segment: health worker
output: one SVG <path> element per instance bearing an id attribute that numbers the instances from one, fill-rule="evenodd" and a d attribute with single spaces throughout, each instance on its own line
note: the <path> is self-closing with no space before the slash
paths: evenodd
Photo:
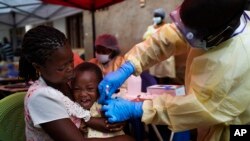
<path id="1" fill-rule="evenodd" d="M 108 118 L 109 122 L 118 122 L 133 118 L 139 118 L 147 124 L 166 124 L 174 132 L 192 129 L 197 129 L 197 141 L 229 141 L 229 126 L 234 124 L 243 125 L 250 123 L 250 56 L 250 26 L 248 12 L 244 11 L 247 0 L 184 0 L 182 4 L 170 14 L 173 23 L 166 24 L 160 30 L 145 41 L 136 45 L 125 56 L 126 62 L 117 70 L 108 74 L 99 85 L 100 95 L 99 102 L 103 104 L 103 110 Z M 186 66 L 185 86 L 186 92 L 186 96 L 175 96 L 163 94 L 158 97 L 151 100 L 146 100 L 142 102 L 133 102 L 121 99 L 109 99 L 116 89 L 132 74 L 138 75 L 156 63 L 169 57 L 169 56 L 179 54 L 189 50 Z"/>

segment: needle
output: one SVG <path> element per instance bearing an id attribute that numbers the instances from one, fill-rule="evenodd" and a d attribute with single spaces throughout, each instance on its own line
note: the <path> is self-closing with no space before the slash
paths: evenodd
<path id="1" fill-rule="evenodd" d="M 106 85 L 106 89 L 105 90 L 107 96 L 109 93 L 109 85 Z"/>

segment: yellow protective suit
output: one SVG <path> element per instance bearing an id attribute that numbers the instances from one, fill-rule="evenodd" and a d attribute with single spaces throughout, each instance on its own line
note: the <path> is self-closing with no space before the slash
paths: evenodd
<path id="1" fill-rule="evenodd" d="M 169 58 L 165 60 L 160 62 L 149 68 L 149 72 L 150 74 L 159 78 L 169 77 L 170 78 L 174 78 L 176 77 L 175 64 L 175 60 L 174 56 L 170 56 Z M 165 22 L 158 26 L 152 25 L 151 25 L 146 29 L 148 30 L 144 33 L 143 38 L 143 40 L 146 40 L 148 38 L 158 30 L 160 29 L 160 27 L 164 26 L 166 24 Z"/>
<path id="2" fill-rule="evenodd" d="M 106 64 L 104 65 L 101 63 L 95 58 L 90 59 L 89 62 L 93 63 L 99 66 L 100 70 L 101 69 L 104 76 L 110 72 L 117 70 L 120 66 L 122 64 L 126 61 L 125 60 L 123 56 L 117 56 L 115 57 Z M 128 81 L 125 81 L 122 86 L 121 85 L 120 91 L 124 92 L 125 91 L 126 93 L 128 85 Z"/>
<path id="3" fill-rule="evenodd" d="M 123 57 L 124 56 L 117 56 L 111 60 L 106 64 L 104 65 L 97 60 L 96 58 L 92 58 L 92 59 L 88 61 L 92 63 L 93 63 L 99 66 L 101 69 L 103 73 L 103 75 L 105 75 L 110 72 L 114 71 L 120 67 L 120 65 L 124 63 L 125 61 Z"/>
<path id="4" fill-rule="evenodd" d="M 198 141 L 229 141 L 229 124 L 246 124 L 250 123 L 250 37 L 250 22 L 248 22 L 244 31 L 240 34 L 222 43 L 215 48 L 205 51 L 201 49 L 189 48 L 179 32 L 177 30 L 174 24 L 167 24 L 155 34 L 144 42 L 138 44 L 134 47 L 125 55 L 126 59 L 131 61 L 135 66 L 136 70 L 135 74 L 139 74 L 144 70 L 148 68 L 157 62 L 161 61 L 174 54 L 178 54 L 184 51 L 190 50 L 189 51 L 187 62 L 185 82 L 186 92 L 185 96 L 174 97 L 170 95 L 162 95 L 155 99 L 143 101 L 143 112 L 142 121 L 148 124 L 164 124 L 169 125 L 169 128 L 174 131 L 179 131 L 197 128 L 198 130 Z"/>

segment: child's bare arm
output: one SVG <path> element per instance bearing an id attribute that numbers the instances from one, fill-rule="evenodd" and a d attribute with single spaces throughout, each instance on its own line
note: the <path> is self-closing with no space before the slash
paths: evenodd
<path id="1" fill-rule="evenodd" d="M 125 125 L 125 122 L 112 124 L 108 123 L 106 119 L 101 117 L 91 117 L 91 118 L 86 124 L 87 126 L 92 128 L 93 129 L 103 132 L 107 133 L 112 132 L 114 132 L 121 131 Z"/>

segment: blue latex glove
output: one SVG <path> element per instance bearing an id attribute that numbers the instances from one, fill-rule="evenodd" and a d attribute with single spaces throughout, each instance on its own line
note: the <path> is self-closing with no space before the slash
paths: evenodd
<path id="1" fill-rule="evenodd" d="M 124 63 L 120 68 L 113 72 L 108 73 L 100 83 L 98 87 L 100 93 L 100 97 L 98 101 L 100 104 L 104 104 L 105 100 L 110 98 L 112 95 L 125 81 L 134 71 L 135 70 L 134 67 L 131 62 L 128 61 Z"/>
<path id="2" fill-rule="evenodd" d="M 103 105 L 102 110 L 103 112 L 104 110 L 105 115 L 110 123 L 126 121 L 126 120 L 134 118 L 141 118 L 143 113 L 142 106 L 143 102 L 134 102 L 126 100 L 120 98 L 118 99 L 110 99 L 105 101 L 105 105 Z"/>

